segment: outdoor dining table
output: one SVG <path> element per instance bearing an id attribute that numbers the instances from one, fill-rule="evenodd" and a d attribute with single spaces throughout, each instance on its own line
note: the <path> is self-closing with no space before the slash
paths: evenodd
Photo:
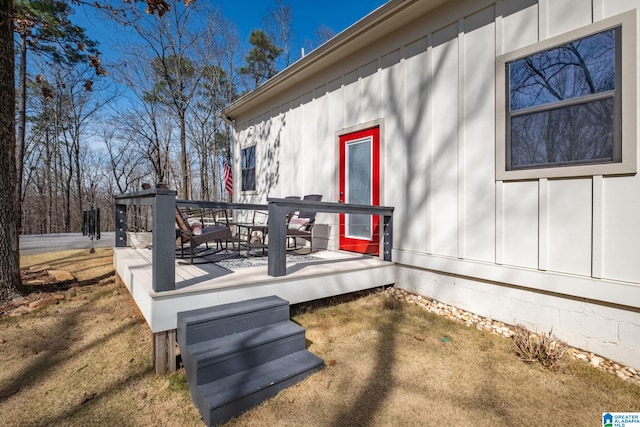
<path id="1" fill-rule="evenodd" d="M 267 246 L 265 242 L 266 236 L 268 233 L 268 224 L 256 224 L 248 222 L 232 222 L 229 224 L 236 227 L 236 237 L 238 248 L 238 252 L 241 253 L 243 244 L 247 248 L 246 253 L 246 257 L 249 258 L 251 248 L 262 248 L 263 255 L 267 255 L 265 250 Z M 251 238 L 254 232 L 259 232 L 261 236 L 259 242 L 251 242 Z M 243 236 L 247 236 L 245 240 L 243 240 Z"/>

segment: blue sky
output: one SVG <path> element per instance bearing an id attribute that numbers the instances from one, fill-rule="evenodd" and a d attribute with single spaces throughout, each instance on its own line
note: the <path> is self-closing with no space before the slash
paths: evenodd
<path id="1" fill-rule="evenodd" d="M 293 30 L 296 38 L 295 42 L 296 50 L 305 45 L 305 40 L 314 40 L 316 29 L 322 25 L 330 28 L 336 34 L 353 24 L 387 2 L 387 0 L 324 0 L 320 1 L 302 0 L 284 0 L 291 6 L 293 14 Z M 238 29 L 241 39 L 246 43 L 252 30 L 263 27 L 262 23 L 269 10 L 275 8 L 276 0 L 196 0 L 206 4 L 208 2 L 221 8 L 224 15 L 227 19 L 233 21 Z M 121 34 L 113 31 L 113 24 L 107 23 L 102 19 L 95 17 L 95 11 L 90 8 L 78 11 L 73 19 L 75 23 L 85 28 L 89 37 L 98 41 L 104 58 L 108 60 L 110 53 L 109 47 Z M 297 58 L 300 50 L 291 53 Z"/>
<path id="2" fill-rule="evenodd" d="M 387 0 L 324 0 L 320 1 L 306 0 L 285 0 L 291 7 L 293 14 L 293 28 L 299 46 L 307 39 L 315 39 L 315 30 L 322 25 L 330 28 L 337 34 L 385 3 Z M 236 0 L 219 0 L 221 4 L 224 15 L 235 22 L 243 38 L 247 40 L 252 29 L 261 28 L 263 18 L 276 4 L 275 0 L 252 0 L 248 1 Z"/>

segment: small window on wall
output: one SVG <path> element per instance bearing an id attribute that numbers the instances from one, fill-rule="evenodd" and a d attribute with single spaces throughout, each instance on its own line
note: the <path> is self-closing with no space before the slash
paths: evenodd
<path id="1" fill-rule="evenodd" d="M 498 58 L 498 85 L 504 87 L 504 93 L 498 92 L 499 110 L 505 111 L 503 124 L 498 126 L 497 179 L 517 179 L 634 173 L 636 169 L 636 129 L 635 12 L 609 19 Z"/>
<path id="2" fill-rule="evenodd" d="M 256 146 L 253 146 L 242 149 L 241 164 L 242 177 L 241 188 L 242 191 L 253 191 L 256 189 L 255 180 L 256 151 Z"/>

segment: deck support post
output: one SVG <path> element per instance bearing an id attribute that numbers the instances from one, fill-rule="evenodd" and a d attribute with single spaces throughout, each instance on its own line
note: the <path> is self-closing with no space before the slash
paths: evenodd
<path id="1" fill-rule="evenodd" d="M 119 274 L 117 270 L 115 272 L 115 282 L 117 286 L 126 287 L 125 283 L 124 282 Z"/>
<path id="2" fill-rule="evenodd" d="M 154 348 L 154 367 L 156 375 L 162 375 L 168 373 L 176 372 L 176 353 L 175 349 L 176 343 L 176 330 L 163 331 L 153 334 Z"/>

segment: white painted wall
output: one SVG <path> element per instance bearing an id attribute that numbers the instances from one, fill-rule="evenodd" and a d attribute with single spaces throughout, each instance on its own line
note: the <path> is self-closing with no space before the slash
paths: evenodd
<path id="1" fill-rule="evenodd" d="M 542 332 L 553 326 L 553 331 L 573 344 L 640 368 L 640 263 L 640 176 L 495 181 L 495 120 L 497 113 L 495 103 L 495 57 L 596 21 L 640 6 L 640 0 L 528 0 L 466 1 L 451 1 L 426 15 L 417 17 L 389 34 L 372 33 L 369 45 L 282 93 L 270 99 L 268 91 L 253 111 L 237 119 L 238 147 L 258 144 L 257 193 L 238 196 L 238 201 L 264 202 L 268 197 L 322 193 L 328 201 L 338 200 L 338 134 L 377 120 L 381 125 L 382 191 L 381 204 L 394 206 L 394 259 L 407 268 L 398 277 L 398 284 L 451 304 L 510 323 L 524 323 Z M 319 216 L 319 222 L 329 224 L 336 239 L 336 216 Z"/>

